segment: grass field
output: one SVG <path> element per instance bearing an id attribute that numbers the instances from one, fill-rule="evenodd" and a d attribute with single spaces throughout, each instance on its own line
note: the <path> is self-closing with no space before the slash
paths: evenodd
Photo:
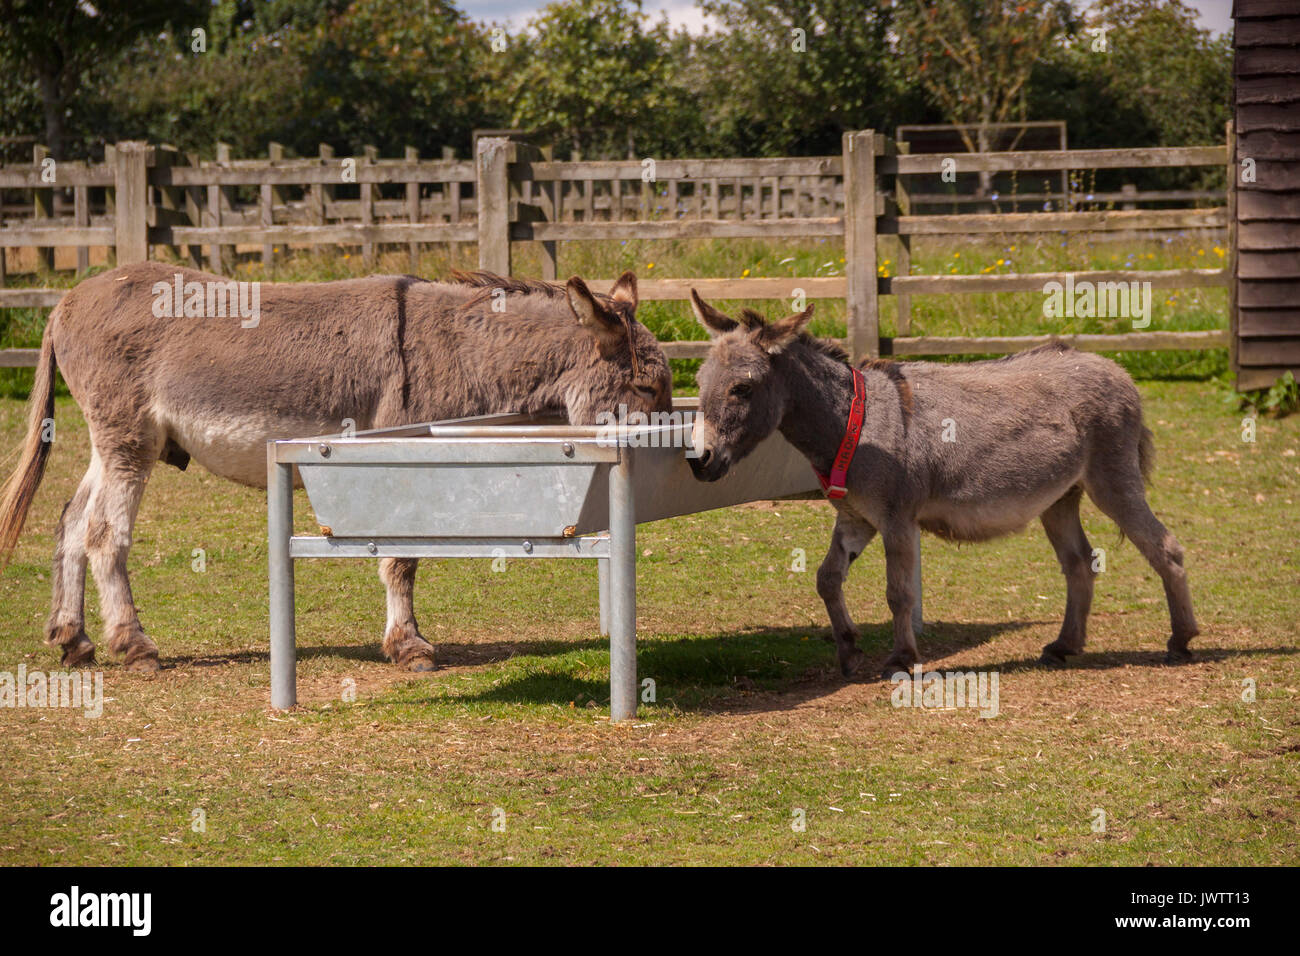
<path id="1" fill-rule="evenodd" d="M 423 632 L 439 646 L 439 671 L 406 675 L 383 661 L 377 645 L 384 619 L 383 592 L 371 562 L 298 563 L 299 709 L 282 715 L 268 710 L 265 496 L 202 473 L 158 467 L 143 501 L 131 561 L 135 600 L 168 666 L 145 678 L 103 660 L 106 705 L 97 720 L 69 710 L 0 709 L 0 862 L 33 864 L 492 863 L 1290 864 L 1300 863 L 1300 668 L 1295 630 L 1300 619 L 1300 418 L 1260 419 L 1255 443 L 1241 441 L 1241 413 L 1224 399 L 1222 352 L 1124 359 L 1137 374 L 1160 457 L 1149 498 L 1184 546 L 1200 625 L 1197 663 L 1175 669 L 1161 664 L 1169 623 L 1158 578 L 1089 503 L 1084 525 L 1108 562 L 1097 583 L 1088 650 L 1069 670 L 1041 670 L 1035 660 L 1059 629 L 1065 587 L 1041 528 L 979 547 L 924 541 L 926 630 L 919 647 L 933 669 L 997 671 L 1001 713 L 892 707 L 890 683 L 839 677 L 813 578 L 833 521 L 823 502 L 754 505 L 642 526 L 639 543 L 639 675 L 655 679 L 658 697 L 629 725 L 608 724 L 608 649 L 597 633 L 595 569 L 584 562 L 510 562 L 503 574 L 478 561 L 425 562 L 415 597 Z M 0 670 L 58 670 L 57 656 L 39 641 L 48 606 L 51 530 L 88 461 L 83 420 L 66 397 L 57 404 L 57 446 L 14 562 L 0 578 Z M 916 328 L 931 333 L 1041 331 L 1026 297 L 1002 296 L 984 306 L 917 299 Z M 872 545 L 846 586 L 873 672 L 889 652 L 880 545 Z M 1153 327 L 1196 328 L 1222 324 L 1221 292 L 1203 292 L 1158 312 Z M 664 336 L 696 334 L 672 305 L 647 304 L 641 312 Z M 22 401 L 0 399 L 0 450 L 16 447 L 22 428 Z M 1058 252 L 1045 245 L 1016 271 L 1034 271 Z M 586 262 L 592 276 L 644 261 Z M 316 532 L 302 493 L 295 504 L 302 531 Z M 1200 255 L 1166 246 L 1161 268 Z M 807 551 L 807 572 L 792 571 L 796 549 Z M 684 249 L 668 275 L 689 274 Z M 207 569 L 192 570 L 201 547 Z"/>

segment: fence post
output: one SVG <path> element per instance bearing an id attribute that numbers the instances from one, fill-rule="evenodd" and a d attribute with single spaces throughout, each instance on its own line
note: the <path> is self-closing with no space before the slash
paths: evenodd
<path id="1" fill-rule="evenodd" d="M 262 227 L 269 228 L 274 225 L 274 209 L 275 205 L 284 203 L 283 189 L 268 183 L 262 183 L 259 189 L 260 211 L 260 219 Z M 275 261 L 275 246 L 273 242 L 264 242 L 262 246 L 262 255 L 263 267 L 269 273 L 273 269 Z M 283 160 L 284 152 L 283 145 L 272 141 L 268 146 L 269 170 L 274 171 L 277 161 Z"/>
<path id="2" fill-rule="evenodd" d="M 899 337 L 910 335 L 910 296 L 901 294 L 894 296 L 897 311 L 896 326 Z M 899 247 L 897 267 L 894 271 L 897 276 L 907 276 L 911 274 L 911 236 L 900 233 L 897 238 Z M 910 216 L 912 212 L 910 196 L 902 175 L 895 175 L 895 200 L 898 216 Z M 907 155 L 910 151 L 910 144 L 904 142 L 896 143 L 897 155 Z"/>
<path id="3" fill-rule="evenodd" d="M 335 189 L 333 185 L 329 185 L 324 182 L 319 182 L 313 185 L 311 193 L 311 220 L 314 225 L 324 225 L 328 218 L 328 205 L 334 201 Z M 334 159 L 334 148 L 322 142 L 319 146 L 319 158 L 321 166 L 328 166 L 332 164 Z"/>
<path id="4" fill-rule="evenodd" d="M 510 143 L 507 138 L 483 137 L 478 140 L 477 170 L 478 236 L 479 268 L 500 275 L 509 275 L 511 270 L 511 254 L 509 234 L 509 200 L 508 165 L 510 157 Z"/>
<path id="5" fill-rule="evenodd" d="M 405 195 L 408 223 L 417 224 L 421 221 L 420 206 L 420 185 L 418 181 L 408 180 L 405 184 Z M 419 266 L 420 243 L 411 240 L 408 244 L 409 264 L 409 271 L 413 274 L 418 274 Z M 420 160 L 418 148 L 407 145 L 404 149 L 404 158 L 407 163 L 416 163 Z"/>
<path id="6" fill-rule="evenodd" d="M 234 187 L 211 185 L 207 187 L 207 200 L 209 225 L 216 227 L 222 226 L 227 213 L 231 213 L 232 223 L 235 198 Z M 236 264 L 236 248 L 232 245 L 222 245 L 214 242 L 209 247 L 211 271 L 220 274 L 229 274 Z M 216 146 L 216 164 L 220 169 L 230 162 L 231 156 L 230 145 L 219 142 Z"/>
<path id="7" fill-rule="evenodd" d="M 545 201 L 542 205 L 548 222 L 560 222 L 562 215 L 563 182 L 552 179 L 543 186 L 541 194 Z M 542 278 L 551 281 L 556 280 L 558 269 L 558 245 L 556 241 L 542 241 Z M 548 162 L 554 160 L 554 146 L 541 147 L 541 159 Z"/>
<path id="8" fill-rule="evenodd" d="M 203 226 L 203 200 L 204 194 L 203 187 L 198 185 L 192 185 L 185 189 L 183 193 L 185 212 L 190 224 L 194 226 Z M 202 244 L 190 244 L 187 248 L 188 259 L 191 267 L 197 270 L 202 269 L 203 249 Z M 186 157 L 186 164 L 190 167 L 197 169 L 201 167 L 201 156 L 196 152 L 187 152 Z"/>
<path id="9" fill-rule="evenodd" d="M 53 218 L 55 214 L 54 200 L 55 190 L 53 186 L 46 188 L 38 184 L 33 189 L 33 219 L 36 223 Z M 55 251 L 53 247 L 38 246 L 36 250 L 38 261 L 38 267 L 47 271 L 53 271 L 55 267 Z M 39 184 L 42 180 L 42 164 L 49 156 L 49 149 L 42 145 L 34 145 L 33 150 L 33 162 Z"/>
<path id="10" fill-rule="evenodd" d="M 1239 168 L 1237 164 L 1235 120 L 1229 120 L 1226 125 L 1226 168 L 1225 195 L 1227 227 L 1227 253 L 1225 267 L 1228 276 L 1229 314 L 1229 348 L 1230 368 L 1236 377 L 1240 388 L 1240 371 L 1238 363 L 1238 284 L 1237 280 L 1238 234 L 1237 212 Z"/>
<path id="11" fill-rule="evenodd" d="M 115 144 L 115 249 L 117 266 L 146 261 L 148 257 L 148 195 L 147 166 L 148 144 L 138 141 L 125 141 Z"/>
<path id="12" fill-rule="evenodd" d="M 868 130 L 843 134 L 843 167 L 845 202 L 844 226 L 847 291 L 846 300 L 846 315 L 848 350 L 854 362 L 879 355 L 878 296 L 876 238 L 875 132 Z"/>
<path id="13" fill-rule="evenodd" d="M 109 187 L 103 190 L 105 214 L 107 220 L 115 224 L 117 216 L 116 215 L 115 188 Z M 104 146 L 104 165 L 115 171 L 117 164 L 115 144 L 107 143 Z M 111 246 L 106 249 L 106 258 L 110 265 L 116 265 L 116 253 L 115 246 Z"/>
<path id="14" fill-rule="evenodd" d="M 366 228 L 374 225 L 374 202 L 378 188 L 373 181 L 361 181 L 359 176 L 360 222 Z M 362 256 L 367 267 L 373 267 L 376 261 L 377 253 L 381 251 L 373 241 L 368 239 L 362 243 Z M 378 158 L 378 147 L 366 144 L 363 148 L 363 163 L 366 167 L 373 166 Z"/>
<path id="15" fill-rule="evenodd" d="M 461 220 L 462 182 L 443 182 L 444 195 L 447 201 L 446 207 L 448 223 L 458 224 Z M 459 243 L 451 240 L 448 244 L 448 258 L 450 267 L 457 267 L 459 260 Z M 453 147 L 443 146 L 441 150 L 442 161 L 450 162 L 455 160 L 455 151 Z"/>
<path id="16" fill-rule="evenodd" d="M 184 194 L 180 188 L 169 185 L 157 185 L 158 207 L 154 225 L 172 228 L 177 224 L 183 211 L 184 203 Z M 154 156 L 155 182 L 160 178 L 157 171 L 161 169 L 170 169 L 185 164 L 185 159 L 175 147 L 165 144 L 161 144 L 155 147 Z M 179 246 L 173 243 L 167 246 L 172 255 L 179 257 L 181 253 Z"/>
<path id="17" fill-rule="evenodd" d="M 79 228 L 90 227 L 89 187 L 82 185 L 74 186 L 74 224 Z M 89 267 L 89 246 L 79 245 L 76 249 L 76 268 L 79 275 L 87 271 Z M 0 267 L 0 276 L 4 268 Z"/>

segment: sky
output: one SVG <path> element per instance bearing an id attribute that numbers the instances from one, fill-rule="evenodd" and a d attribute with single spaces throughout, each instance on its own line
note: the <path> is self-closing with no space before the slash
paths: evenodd
<path id="1" fill-rule="evenodd" d="M 525 25 L 528 19 L 545 5 L 545 0 L 458 0 L 458 6 L 475 19 L 506 23 L 516 29 Z M 673 27 L 684 26 L 694 32 L 700 32 L 707 20 L 692 0 L 643 0 L 643 9 L 657 21 L 662 11 L 666 14 Z M 1201 26 L 1217 34 L 1226 31 L 1230 25 L 1231 0 L 1184 0 L 1199 12 Z"/>

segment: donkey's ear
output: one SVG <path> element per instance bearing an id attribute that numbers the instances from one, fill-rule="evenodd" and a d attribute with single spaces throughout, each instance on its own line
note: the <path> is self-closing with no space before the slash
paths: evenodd
<path id="1" fill-rule="evenodd" d="M 625 271 L 616 281 L 611 290 L 610 295 L 614 300 L 626 303 L 635 311 L 638 305 L 637 279 L 633 271 Z"/>
<path id="2" fill-rule="evenodd" d="M 803 312 L 794 314 L 773 323 L 761 327 L 754 332 L 754 339 L 760 347 L 770 354 L 778 354 L 794 341 L 803 331 L 812 317 L 814 310 L 813 304 L 809 304 Z"/>
<path id="3" fill-rule="evenodd" d="M 596 300 L 583 280 L 575 275 L 566 282 L 566 290 L 569 306 L 580 324 L 594 335 L 602 349 L 613 348 L 627 340 L 627 333 L 620 318 Z"/>
<path id="4" fill-rule="evenodd" d="M 691 303 L 692 309 L 698 321 L 713 335 L 721 334 L 737 328 L 737 322 L 718 310 L 704 302 L 695 289 L 691 289 Z"/>

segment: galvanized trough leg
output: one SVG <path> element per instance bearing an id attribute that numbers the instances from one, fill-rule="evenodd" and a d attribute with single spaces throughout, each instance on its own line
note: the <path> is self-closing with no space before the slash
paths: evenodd
<path id="1" fill-rule="evenodd" d="M 268 540 L 271 700 L 272 708 L 287 709 L 296 705 L 296 660 L 294 602 L 294 572 L 290 550 L 293 521 L 293 496 L 292 465 L 274 461 L 274 443 L 268 446 Z"/>
<path id="2" fill-rule="evenodd" d="M 635 717 L 637 698 L 636 648 L 635 622 L 636 614 L 636 543 L 635 505 L 633 491 L 631 451 L 626 447 L 621 449 L 620 462 L 611 466 L 609 476 L 609 516 L 610 522 L 609 597 L 611 710 L 611 721 L 627 720 Z"/>
<path id="3" fill-rule="evenodd" d="M 610 632 L 609 615 L 609 558 L 598 558 L 597 562 L 599 602 L 599 633 L 603 636 L 608 636 Z"/>

